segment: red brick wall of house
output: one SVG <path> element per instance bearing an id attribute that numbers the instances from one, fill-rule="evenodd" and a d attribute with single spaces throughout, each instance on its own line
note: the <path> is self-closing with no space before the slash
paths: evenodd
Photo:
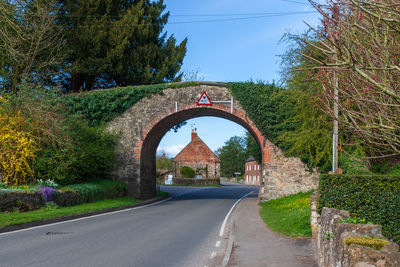
<path id="1" fill-rule="evenodd" d="M 175 167 L 175 177 L 179 177 L 181 176 L 179 171 L 182 166 L 188 166 L 194 169 L 202 168 L 206 168 L 208 173 L 203 172 L 203 178 L 220 178 L 220 160 L 202 140 L 198 137 L 196 128 L 192 132 L 192 137 L 191 141 L 173 160 Z"/>
<path id="2" fill-rule="evenodd" d="M 261 185 L 261 181 L 262 177 L 261 172 L 261 165 L 257 163 L 257 161 L 253 160 L 255 161 L 249 161 L 245 162 L 245 183 L 251 185 Z"/>

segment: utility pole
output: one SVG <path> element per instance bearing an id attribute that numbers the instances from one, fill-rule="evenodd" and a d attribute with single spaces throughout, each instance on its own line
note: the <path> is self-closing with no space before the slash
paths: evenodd
<path id="1" fill-rule="evenodd" d="M 333 78 L 334 88 L 333 110 L 334 114 L 333 131 L 332 164 L 332 172 L 336 172 L 338 168 L 338 104 L 339 100 L 338 91 L 338 83 L 337 70 L 337 66 L 335 66 L 333 75 L 335 76 Z M 337 4 L 335 4 L 334 7 L 333 18 L 336 26 L 339 20 L 339 13 Z M 334 57 L 334 63 L 337 64 L 338 58 L 337 60 L 337 55 L 335 52 Z"/>

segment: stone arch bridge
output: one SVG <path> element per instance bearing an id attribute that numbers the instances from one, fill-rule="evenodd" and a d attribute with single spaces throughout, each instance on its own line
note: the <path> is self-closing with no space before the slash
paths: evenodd
<path id="1" fill-rule="evenodd" d="M 113 174 L 115 179 L 125 182 L 128 187 L 128 192 L 131 196 L 144 199 L 154 197 L 156 193 L 156 163 L 155 158 L 156 150 L 163 136 L 175 125 L 189 119 L 204 116 L 213 116 L 223 118 L 237 123 L 249 131 L 256 140 L 262 151 L 262 167 L 263 185 L 260 190 L 260 197 L 265 200 L 316 188 L 317 182 L 317 176 L 308 172 L 302 162 L 296 158 L 286 158 L 279 149 L 266 139 L 247 115 L 238 101 L 234 99 L 229 89 L 222 84 L 212 83 L 200 83 L 200 85 L 177 88 L 168 88 L 163 90 L 163 95 L 154 95 L 150 98 L 144 98 L 107 124 L 107 131 L 120 134 L 116 150 L 117 160 Z M 213 105 L 197 105 L 197 101 L 203 92 L 207 93 Z"/>

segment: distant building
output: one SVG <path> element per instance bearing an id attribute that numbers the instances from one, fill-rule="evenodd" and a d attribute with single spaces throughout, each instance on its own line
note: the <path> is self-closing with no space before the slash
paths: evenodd
<path id="1" fill-rule="evenodd" d="M 245 162 L 245 183 L 251 185 L 261 185 L 261 181 L 262 177 L 261 172 L 261 165 L 257 163 L 257 162 L 253 157 L 249 157 Z"/>
<path id="2" fill-rule="evenodd" d="M 220 160 L 202 140 L 198 137 L 197 133 L 197 129 L 193 129 L 191 136 L 191 142 L 179 152 L 177 156 L 173 159 L 174 167 L 174 177 L 181 178 L 180 168 L 184 166 L 188 166 L 196 171 L 197 170 L 195 178 L 220 178 Z"/>

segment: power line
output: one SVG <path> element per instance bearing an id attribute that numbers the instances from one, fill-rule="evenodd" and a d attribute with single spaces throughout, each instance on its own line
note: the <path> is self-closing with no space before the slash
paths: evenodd
<path id="1" fill-rule="evenodd" d="M 303 12 L 293 12 L 271 13 L 263 13 L 269 15 L 257 15 L 245 17 L 224 18 L 220 18 L 203 20 L 178 21 L 176 22 L 168 22 L 167 24 L 173 25 L 178 24 L 185 24 L 204 23 L 230 21 L 256 19 L 274 17 L 280 17 L 294 15 L 306 14 L 315 13 L 319 13 L 316 11 L 307 11 Z M 144 23 L 140 24 L 136 23 L 131 23 L 133 24 L 116 25 L 118 24 L 111 25 L 109 26 L 120 27 L 143 26 L 159 25 L 160 24 L 152 23 Z M 81 25 L 65 26 L 68 27 L 75 28 L 86 27 L 90 27 L 96 25 L 97 24 L 94 24 L 91 24 L 87 25 Z M 103 24 L 98 24 L 97 25 L 102 26 L 106 26 Z M 65 27 L 63 26 L 59 25 L 61 26 L 59 27 Z"/>
<path id="2" fill-rule="evenodd" d="M 307 3 L 291 0 L 282 0 L 280 1 L 291 3 L 293 3 L 305 5 L 309 5 L 309 3 Z"/>
<path id="3" fill-rule="evenodd" d="M 303 12 L 262 12 L 258 13 L 225 13 L 217 14 L 219 13 L 209 14 L 170 14 L 169 17 L 216 17 L 237 16 L 256 16 L 275 15 L 290 14 L 305 13 Z M 110 18 L 123 18 L 123 16 L 117 16 L 97 15 L 89 15 L 85 16 L 79 15 L 58 15 L 61 17 L 70 17 L 91 18 L 95 18 L 99 17 L 101 18 L 105 17 Z"/>

